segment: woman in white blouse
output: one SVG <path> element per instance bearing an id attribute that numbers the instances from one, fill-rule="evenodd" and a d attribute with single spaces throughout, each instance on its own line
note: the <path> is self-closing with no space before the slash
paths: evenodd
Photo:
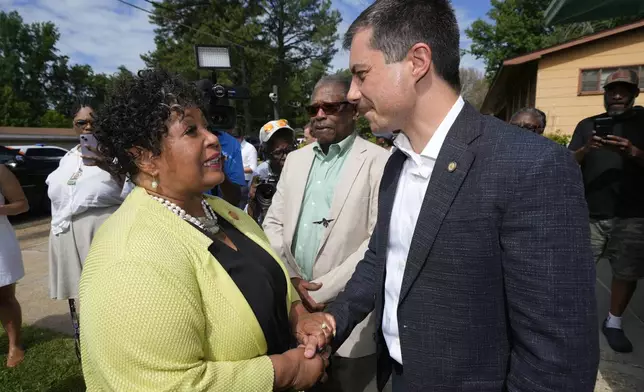
<path id="1" fill-rule="evenodd" d="M 52 220 L 49 249 L 50 295 L 52 299 L 69 300 L 72 319 L 76 320 L 75 301 L 78 296 L 78 287 L 83 264 L 89 250 L 94 234 L 100 226 L 121 204 L 133 186 L 120 178 L 115 178 L 100 167 L 105 167 L 103 159 L 99 157 L 82 157 L 80 144 L 61 159 L 58 169 L 47 178 L 48 194 L 51 201 Z M 91 134 L 94 121 L 94 112 L 89 105 L 79 104 L 75 111 L 73 126 L 77 134 Z M 74 321 L 75 330 L 78 326 Z"/>

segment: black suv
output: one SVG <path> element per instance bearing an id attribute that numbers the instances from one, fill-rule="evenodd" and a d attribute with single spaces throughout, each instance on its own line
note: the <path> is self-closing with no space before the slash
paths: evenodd
<path id="1" fill-rule="evenodd" d="M 36 159 L 23 156 L 18 151 L 0 145 L 0 164 L 3 164 L 11 170 L 18 179 L 28 200 L 31 211 L 48 211 L 50 208 L 50 202 L 47 193 L 47 186 L 45 182 L 50 173 L 58 168 L 59 160 L 50 160 Z"/>

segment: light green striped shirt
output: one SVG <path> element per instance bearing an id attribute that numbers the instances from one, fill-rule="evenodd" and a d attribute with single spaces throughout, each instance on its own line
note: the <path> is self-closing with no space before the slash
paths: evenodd
<path id="1" fill-rule="evenodd" d="M 313 267 L 325 229 L 324 224 L 313 224 L 324 219 L 331 219 L 329 215 L 335 188 L 340 179 L 342 169 L 356 138 L 355 133 L 338 143 L 330 145 L 328 152 L 326 156 L 317 142 L 313 143 L 313 148 L 315 156 L 309 173 L 292 248 L 295 259 L 301 270 L 303 279 L 312 280 Z"/>

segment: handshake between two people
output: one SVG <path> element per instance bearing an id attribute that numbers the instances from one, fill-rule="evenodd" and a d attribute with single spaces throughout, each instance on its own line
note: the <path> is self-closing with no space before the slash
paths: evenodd
<path id="1" fill-rule="evenodd" d="M 295 390 L 300 391 L 309 389 L 318 383 L 324 383 L 328 377 L 326 373 L 331 353 L 330 343 L 335 335 L 336 325 L 334 317 L 327 313 L 309 313 L 304 309 L 302 303 L 297 303 L 298 310 L 294 309 L 294 333 L 299 345 L 297 348 L 289 350 L 282 354 L 270 356 L 274 370 L 274 390 L 278 391 L 287 390 Z"/>

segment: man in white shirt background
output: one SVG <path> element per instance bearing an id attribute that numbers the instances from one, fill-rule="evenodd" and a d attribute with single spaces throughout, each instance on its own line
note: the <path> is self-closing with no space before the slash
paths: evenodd
<path id="1" fill-rule="evenodd" d="M 256 148 L 251 144 L 246 141 L 239 128 L 234 128 L 230 133 L 239 141 L 241 148 L 241 152 L 244 171 L 244 175 L 246 182 L 246 186 L 242 188 L 242 192 L 240 204 L 239 208 L 244 209 L 248 201 L 250 182 L 252 180 L 253 174 L 257 168 L 258 164 L 258 156 Z"/>
<path id="2" fill-rule="evenodd" d="M 345 35 L 344 47 L 349 49 L 353 81 L 347 97 L 367 119 L 375 136 L 400 129 L 393 153 L 384 170 L 379 194 L 378 219 L 366 253 L 342 293 L 321 313 L 302 318 L 296 327 L 299 340 L 307 345 L 306 356 L 314 355 L 314 345 L 331 342 L 334 351 L 347 339 L 354 327 L 373 311 L 377 325 L 378 385 L 381 390 L 392 374 L 392 392 L 430 391 L 515 392 L 560 391 L 593 392 L 599 358 L 594 262 L 591 255 L 587 212 L 579 169 L 568 151 L 545 138 L 480 114 L 460 97 L 459 62 L 459 29 L 449 0 L 377 0 L 354 21 Z"/>

